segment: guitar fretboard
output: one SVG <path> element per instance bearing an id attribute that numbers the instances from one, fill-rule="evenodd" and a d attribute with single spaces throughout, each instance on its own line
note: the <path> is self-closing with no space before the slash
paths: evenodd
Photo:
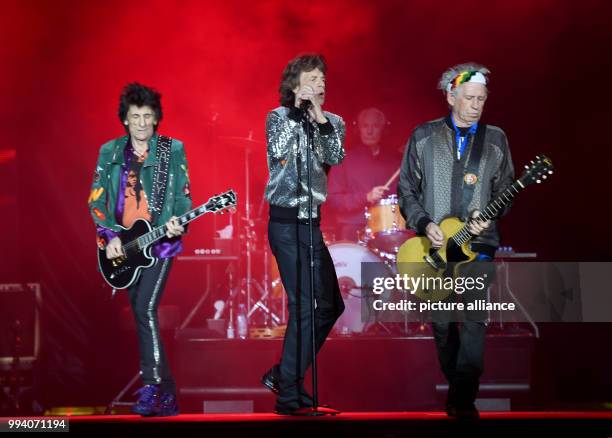
<path id="1" fill-rule="evenodd" d="M 143 249 L 165 236 L 168 230 L 166 225 L 162 225 L 139 237 L 136 241 L 139 249 Z M 180 225 L 184 225 L 190 222 L 209 211 L 206 206 L 208 204 L 204 204 L 194 209 L 193 209 L 178 217 L 177 220 Z"/>
<path id="2" fill-rule="evenodd" d="M 500 195 L 486 206 L 487 207 L 474 219 L 482 221 L 487 220 L 493 220 L 514 198 L 524 187 L 518 179 Z M 466 223 L 452 238 L 456 244 L 460 246 L 472 239 L 473 235 L 468 230 L 468 224 Z"/>

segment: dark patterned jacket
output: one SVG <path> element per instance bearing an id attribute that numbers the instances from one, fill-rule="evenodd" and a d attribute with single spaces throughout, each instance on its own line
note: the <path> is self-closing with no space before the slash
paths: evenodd
<path id="1" fill-rule="evenodd" d="M 412 134 L 406 147 L 401 167 L 398 193 L 400 208 L 408 226 L 423 236 L 427 224 L 432 221 L 439 224 L 442 219 L 448 216 L 462 216 L 460 208 L 465 169 L 468 163 L 473 144 L 474 137 L 470 136 L 468 144 L 460 160 L 456 158 L 455 132 L 450 121 L 450 116 L 425 123 L 417 127 Z M 514 170 L 506 136 L 500 128 L 487 124 L 483 149 L 472 199 L 468 207 L 468 213 L 476 209 L 483 211 L 487 204 L 514 182 Z M 474 244 L 485 244 L 495 248 L 499 246 L 500 238 L 497 221 L 493 221 L 490 227 L 474 239 Z M 460 171 L 453 172 L 455 166 L 460 166 Z M 505 208 L 499 215 L 505 214 L 509 208 Z"/>

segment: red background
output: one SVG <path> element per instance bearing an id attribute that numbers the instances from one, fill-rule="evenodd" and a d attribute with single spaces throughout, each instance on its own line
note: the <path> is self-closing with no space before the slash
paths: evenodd
<path id="1" fill-rule="evenodd" d="M 557 173 L 543 186 L 526 191 L 503 222 L 504 244 L 552 260 L 610 260 L 609 240 L 602 222 L 609 198 L 606 188 L 612 166 L 609 153 L 610 53 L 611 33 L 610 9 L 605 1 L 470 1 L 464 2 L 354 1 L 307 2 L 248 1 L 0 1 L 0 120 L 2 132 L 0 171 L 3 175 L 0 202 L 3 217 L 2 280 L 42 282 L 50 312 L 49 322 L 61 335 L 61 349 L 76 356 L 71 378 L 85 384 L 88 370 L 107 360 L 108 309 L 113 309 L 96 269 L 93 226 L 86 203 L 99 145 L 123 132 L 116 115 L 119 92 L 127 82 L 138 81 L 162 91 L 165 116 L 159 131 L 185 141 L 195 202 L 203 202 L 212 194 L 233 186 L 244 201 L 244 149 L 224 144 L 218 136 L 249 136 L 263 141 L 266 112 L 277 105 L 280 73 L 288 60 L 300 52 L 324 53 L 329 63 L 327 109 L 343 116 L 349 125 L 363 106 L 379 106 L 391 120 L 387 141 L 400 148 L 417 124 L 446 114 L 445 102 L 435 86 L 444 68 L 465 61 L 477 61 L 491 68 L 491 92 L 483 120 L 506 130 L 517 169 L 539 152 L 549 155 L 555 164 Z M 254 152 L 251 166 L 253 203 L 257 211 L 267 175 L 264 145 Z M 213 218 L 193 225 L 190 239 L 208 239 L 213 230 Z M 197 292 L 179 291 L 189 302 L 197 299 Z M 349 131 L 348 148 L 355 133 Z"/>

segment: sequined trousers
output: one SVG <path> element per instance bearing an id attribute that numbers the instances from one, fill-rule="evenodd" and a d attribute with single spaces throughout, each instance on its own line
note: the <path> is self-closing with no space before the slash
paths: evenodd
<path id="1" fill-rule="evenodd" d="M 158 314 L 158 308 L 173 260 L 171 257 L 165 259 L 159 259 L 155 265 L 143 271 L 138 281 L 128 289 L 128 296 L 135 320 L 139 346 L 141 379 L 144 384 L 160 384 L 162 392 L 176 394 L 175 383 L 170 371 L 166 354 L 161 338 Z"/>

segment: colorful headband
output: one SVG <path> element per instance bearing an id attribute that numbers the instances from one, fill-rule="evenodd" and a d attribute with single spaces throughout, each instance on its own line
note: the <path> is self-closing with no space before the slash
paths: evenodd
<path id="1" fill-rule="evenodd" d="M 446 88 L 446 91 L 449 92 L 463 84 L 468 82 L 475 83 L 479 83 L 487 86 L 487 79 L 481 72 L 477 71 L 464 71 L 455 76 L 449 83 Z"/>

